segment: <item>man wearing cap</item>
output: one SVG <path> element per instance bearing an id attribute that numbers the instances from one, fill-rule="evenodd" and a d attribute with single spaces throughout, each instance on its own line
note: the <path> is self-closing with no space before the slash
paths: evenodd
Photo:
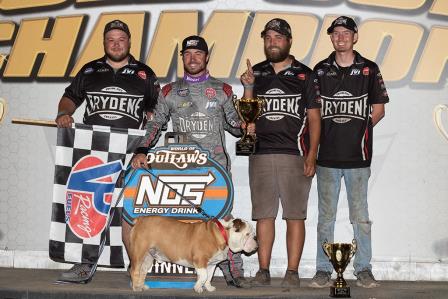
<path id="1" fill-rule="evenodd" d="M 384 117 L 385 111 L 384 104 L 390 101 L 379 69 L 377 64 L 363 57 L 352 48 L 358 39 L 358 29 L 354 20 L 344 15 L 335 19 L 327 30 L 335 51 L 315 66 L 314 71 L 318 80 L 322 101 L 322 130 L 317 165 L 318 207 L 317 250 L 316 273 L 311 282 L 310 287 L 326 287 L 331 285 L 330 279 L 333 268 L 322 248 L 322 243 L 326 241 L 333 242 L 334 236 L 334 228 L 341 183 L 341 179 L 344 178 L 348 201 L 350 221 L 353 227 L 354 235 L 357 245 L 357 249 L 353 263 L 358 286 L 368 288 L 377 287 L 378 283 L 372 274 L 370 261 L 372 256 L 371 241 L 371 222 L 369 218 L 367 199 L 368 182 L 371 170 L 373 127 Z"/>
<path id="2" fill-rule="evenodd" d="M 259 269 L 251 283 L 255 285 L 270 285 L 271 281 L 269 269 L 275 234 L 275 219 L 277 215 L 280 198 L 283 210 L 282 218 L 286 221 L 287 229 L 286 235 L 288 263 L 282 286 L 290 288 L 300 287 L 298 269 L 304 244 L 308 197 L 314 172 L 320 132 L 320 100 L 317 86 L 315 85 L 311 69 L 298 61 L 290 54 L 292 39 L 291 28 L 284 19 L 275 18 L 267 23 L 261 34 L 264 42 L 265 61 L 257 64 L 252 68 L 249 59 L 247 63 L 248 69 L 241 77 L 245 98 L 262 97 L 266 103 L 265 110 L 255 124 L 258 146 L 255 154 L 249 157 L 249 171 L 252 206 L 252 218 L 257 221 L 257 229 Z"/>
<path id="3" fill-rule="evenodd" d="M 131 35 L 127 24 L 119 20 L 115 20 L 106 24 L 104 29 L 103 42 L 105 55 L 101 58 L 91 61 L 82 67 L 66 90 L 59 102 L 58 111 L 55 121 L 58 127 L 71 127 L 74 120 L 72 116 L 75 111 L 85 101 L 86 105 L 83 122 L 90 125 L 100 125 L 113 127 L 142 129 L 146 122 L 148 113 L 152 112 L 157 102 L 160 86 L 152 69 L 136 60 L 129 52 L 131 44 L 130 39 Z M 99 256 L 91 256 L 80 263 L 76 264 L 69 270 L 61 275 L 60 280 L 72 282 L 79 282 L 84 281 L 89 277 L 92 270 L 92 264 L 96 262 Z M 130 228 L 127 223 L 123 222 L 123 242 L 128 249 Z"/>
<path id="4" fill-rule="evenodd" d="M 162 130 L 171 118 L 174 132 L 184 132 L 187 140 L 185 142 L 197 144 L 210 153 L 212 158 L 219 163 L 230 173 L 231 168 L 229 156 L 226 150 L 225 134 L 224 130 L 234 133 L 241 134 L 240 128 L 242 124 L 233 105 L 233 96 L 232 87 L 210 76 L 207 67 L 209 55 L 207 43 L 201 36 L 189 36 L 183 40 L 181 53 L 184 69 L 184 74 L 183 78 L 164 86 L 152 119 L 146 125 L 147 132 L 143 142 L 132 162 L 133 168 L 148 167 L 146 155 L 148 149 L 156 144 Z M 222 270 L 228 285 L 239 287 L 250 287 L 250 285 L 244 278 L 243 264 L 241 254 L 233 254 L 232 262 L 226 261 L 218 265 Z M 200 121 L 202 125 L 195 125 Z"/>

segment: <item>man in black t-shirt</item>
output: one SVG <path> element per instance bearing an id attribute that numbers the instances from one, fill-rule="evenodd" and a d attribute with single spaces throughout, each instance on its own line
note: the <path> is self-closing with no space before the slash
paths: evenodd
<path id="1" fill-rule="evenodd" d="M 318 205 L 317 250 L 316 273 L 311 282 L 310 287 L 326 287 L 331 285 L 330 279 L 333 268 L 321 247 L 324 241 L 333 242 L 335 222 L 341 182 L 342 177 L 345 183 L 349 208 L 350 221 L 353 225 L 354 237 L 357 243 L 357 249 L 353 263 L 358 286 L 369 288 L 376 287 L 378 283 L 372 274 L 370 261 L 372 256 L 371 245 L 371 223 L 368 212 L 367 193 L 372 155 L 372 144 L 373 128 L 383 117 L 385 113 L 384 104 L 389 101 L 385 85 L 378 67 L 375 63 L 363 57 L 352 49 L 358 38 L 358 30 L 355 21 L 349 17 L 341 16 L 333 21 L 327 31 L 335 50 L 328 58 L 320 62 L 315 66 L 314 71 L 318 80 L 322 101 L 322 115 L 321 138 L 317 163 Z"/>
<path id="2" fill-rule="evenodd" d="M 264 41 L 264 50 L 267 59 L 252 68 L 248 59 L 248 69 L 241 77 L 245 98 L 263 98 L 266 104 L 263 113 L 255 123 L 255 129 L 258 141 L 258 146 L 255 154 L 249 157 L 249 171 L 252 206 L 252 218 L 257 221 L 257 227 L 259 270 L 252 281 L 253 285 L 270 285 L 269 268 L 275 233 L 275 219 L 277 215 L 280 198 L 283 209 L 282 218 L 286 220 L 287 228 L 286 236 L 287 242 L 288 264 L 282 286 L 295 288 L 300 286 L 298 269 L 305 239 L 305 227 L 304 222 L 306 218 L 308 197 L 315 166 L 320 130 L 320 100 L 317 86 L 314 81 L 312 71 L 289 54 L 292 41 L 291 28 L 285 20 L 276 18 L 267 23 L 261 35 Z"/>
<path id="3" fill-rule="evenodd" d="M 90 125 L 100 125 L 114 127 L 140 129 L 144 127 L 147 117 L 147 113 L 151 113 L 156 104 L 160 87 L 154 72 L 146 65 L 138 61 L 129 53 L 131 36 L 128 26 L 120 20 L 115 20 L 105 25 L 103 41 L 105 56 L 84 65 L 67 88 L 58 105 L 58 113 L 55 121 L 58 127 L 71 127 L 73 120 L 72 114 L 85 101 L 86 105 L 83 122 Z M 86 263 L 78 263 L 61 275 L 60 280 L 75 282 L 84 281 L 90 274 L 93 265 Z M 123 221 L 122 225 L 123 233 L 123 241 L 126 251 L 129 247 L 129 239 L 130 225 Z"/>

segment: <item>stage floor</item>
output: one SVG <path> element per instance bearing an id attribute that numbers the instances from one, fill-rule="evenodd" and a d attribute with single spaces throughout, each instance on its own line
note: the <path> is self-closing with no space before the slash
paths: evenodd
<path id="1" fill-rule="evenodd" d="M 216 277 L 212 283 L 218 289 L 211 293 L 205 292 L 197 295 L 192 289 L 151 289 L 140 293 L 132 291 L 129 286 L 129 278 L 124 271 L 98 271 L 92 281 L 88 284 L 75 285 L 71 284 L 57 285 L 52 283 L 58 276 L 61 270 L 23 269 L 0 268 L 0 299 L 6 299 L 19 298 L 23 299 L 28 298 L 58 298 L 68 299 L 97 298 L 168 298 L 280 298 L 329 298 L 329 289 L 314 289 L 308 287 L 309 279 L 301 279 L 302 288 L 295 290 L 287 290 L 280 287 L 281 278 L 273 278 L 272 286 L 247 289 L 239 289 L 227 287 L 222 277 Z M 365 289 L 356 286 L 354 281 L 350 281 L 352 298 L 367 298 L 371 299 L 388 298 L 448 298 L 448 282 L 418 282 L 382 281 L 380 288 L 370 289 Z"/>

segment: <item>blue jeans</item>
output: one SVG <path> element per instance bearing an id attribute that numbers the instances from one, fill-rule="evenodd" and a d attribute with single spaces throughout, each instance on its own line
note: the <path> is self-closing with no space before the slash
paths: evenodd
<path id="1" fill-rule="evenodd" d="M 353 263 L 355 270 L 354 274 L 364 270 L 371 270 L 371 264 L 370 263 L 372 255 L 371 244 L 371 222 L 369 219 L 367 198 L 368 182 L 371 172 L 370 167 L 363 168 L 347 169 L 330 168 L 317 166 L 318 210 L 317 243 L 317 248 L 316 271 L 332 272 L 333 268 L 322 248 L 322 243 L 326 241 L 330 242 L 334 242 L 334 230 L 341 183 L 341 179 L 344 178 L 347 194 L 350 221 L 353 227 L 354 237 L 357 243 L 357 249 Z"/>

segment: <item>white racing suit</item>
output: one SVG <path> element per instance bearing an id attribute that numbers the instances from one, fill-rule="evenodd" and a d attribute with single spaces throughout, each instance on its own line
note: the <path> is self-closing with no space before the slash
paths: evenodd
<path id="1" fill-rule="evenodd" d="M 241 122 L 233 104 L 233 94 L 231 86 L 207 75 L 207 80 L 200 82 L 188 82 L 184 79 L 173 82 L 163 87 L 159 96 L 158 103 L 146 126 L 146 134 L 137 152 L 143 152 L 156 144 L 163 130 L 171 118 L 173 131 L 185 133 L 186 139 L 183 143 L 196 144 L 209 152 L 211 157 L 225 168 L 229 174 L 231 169 L 229 157 L 225 147 L 225 129 L 234 135 L 240 131 Z M 232 278 L 239 278 L 244 277 L 243 263 L 240 253 L 234 255 L 230 259 L 222 262 L 218 265 L 222 271 L 227 282 L 234 282 Z"/>

